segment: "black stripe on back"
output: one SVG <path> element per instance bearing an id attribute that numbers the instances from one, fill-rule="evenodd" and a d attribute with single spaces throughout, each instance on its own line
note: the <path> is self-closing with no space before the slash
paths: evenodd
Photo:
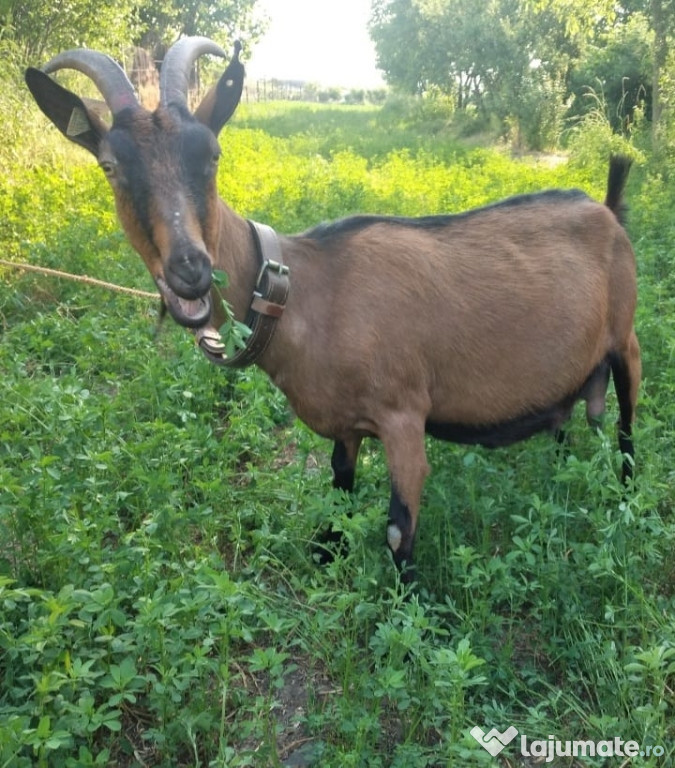
<path id="1" fill-rule="evenodd" d="M 457 214 L 446 214 L 417 217 L 385 216 L 381 215 L 355 215 L 331 222 L 323 223 L 305 232 L 303 236 L 318 240 L 323 240 L 355 233 L 375 224 L 384 224 L 415 229 L 431 230 L 446 227 L 492 210 L 515 208 L 541 203 L 554 204 L 589 198 L 586 194 L 579 190 L 554 190 L 515 196 L 478 208 Z"/>

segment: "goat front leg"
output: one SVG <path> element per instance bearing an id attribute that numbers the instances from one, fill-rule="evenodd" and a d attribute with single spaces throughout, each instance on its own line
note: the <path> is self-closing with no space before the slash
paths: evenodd
<path id="1" fill-rule="evenodd" d="M 389 422 L 381 437 L 387 457 L 391 483 L 391 492 L 387 530 L 387 541 L 395 562 L 401 573 L 401 580 L 406 583 L 412 582 L 415 577 L 413 558 L 414 544 L 423 486 L 429 471 L 425 450 L 425 437 L 424 420 L 405 415 L 399 415 Z"/>

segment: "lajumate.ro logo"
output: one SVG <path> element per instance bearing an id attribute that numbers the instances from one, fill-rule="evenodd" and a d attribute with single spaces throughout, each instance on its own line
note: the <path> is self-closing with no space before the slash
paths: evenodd
<path id="1" fill-rule="evenodd" d="M 545 740 L 538 739 L 532 740 L 525 734 L 520 734 L 520 756 L 543 758 L 545 762 L 550 763 L 557 757 L 650 757 L 662 757 L 665 753 L 665 748 L 661 745 L 646 744 L 642 745 L 633 740 L 624 740 L 617 736 L 599 741 L 585 740 L 558 740 L 551 734 Z M 517 728 L 510 726 L 502 732 L 494 728 L 487 732 L 475 725 L 470 732 L 471 736 L 487 751 L 494 757 L 501 753 L 516 737 L 519 733 Z"/>

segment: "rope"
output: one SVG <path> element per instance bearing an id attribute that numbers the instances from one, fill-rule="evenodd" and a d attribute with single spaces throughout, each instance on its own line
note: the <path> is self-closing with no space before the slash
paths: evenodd
<path id="1" fill-rule="evenodd" d="M 159 294 L 121 286 L 108 282 L 86 276 L 76 275 L 58 270 L 17 262 L 11 262 L 0 258 L 0 266 L 4 266 L 12 268 L 35 272 L 47 275 L 71 280 L 80 282 L 133 296 L 139 298 L 151 299 L 156 300 L 160 298 Z"/>

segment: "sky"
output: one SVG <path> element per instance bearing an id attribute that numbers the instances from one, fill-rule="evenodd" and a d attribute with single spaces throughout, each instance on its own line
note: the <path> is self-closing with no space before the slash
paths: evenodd
<path id="1" fill-rule="evenodd" d="M 364 87 L 376 87 L 382 84 L 382 75 L 376 68 L 374 47 L 369 37 L 367 26 L 370 15 L 371 0 L 260 0 L 260 9 L 270 20 L 267 33 L 249 54 L 246 67 L 249 79 L 274 78 L 315 82 L 325 86 Z"/>

